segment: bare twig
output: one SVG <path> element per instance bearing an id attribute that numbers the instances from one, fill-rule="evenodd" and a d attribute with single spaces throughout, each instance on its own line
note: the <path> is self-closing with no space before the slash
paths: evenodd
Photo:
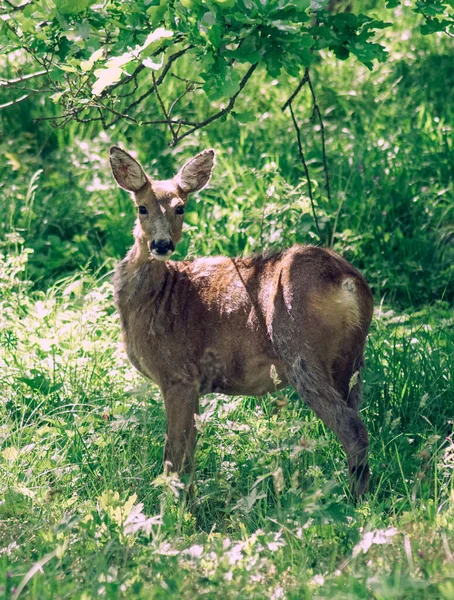
<path id="1" fill-rule="evenodd" d="M 184 82 L 189 85 L 190 84 L 194 86 L 203 86 L 204 82 L 202 81 L 196 81 L 185 78 L 182 77 L 174 73 L 172 73 L 171 76 L 172 77 L 180 81 Z"/>
<path id="2" fill-rule="evenodd" d="M 28 74 L 17 78 L 7 80 L 5 79 L 0 79 L 0 87 L 8 87 L 16 85 L 37 77 L 48 74 L 48 70 L 44 70 L 33 73 Z"/>
<path id="3" fill-rule="evenodd" d="M 166 109 L 158 88 L 154 72 L 152 72 L 152 77 L 153 85 L 155 89 L 155 94 L 164 116 L 166 120 L 167 124 L 172 136 L 172 140 L 175 140 L 176 136 L 175 132 L 173 128 L 170 116 Z"/>
<path id="4" fill-rule="evenodd" d="M 285 111 L 287 107 L 291 104 L 296 97 L 304 86 L 309 80 L 309 68 L 306 68 L 305 71 L 304 75 L 300 82 L 295 90 L 282 107 L 282 111 Z"/>
<path id="5" fill-rule="evenodd" d="M 141 62 L 133 72 L 133 73 L 122 78 L 118 82 L 114 84 L 102 91 L 99 97 L 104 97 L 108 94 L 112 94 L 110 93 L 117 88 L 126 84 L 133 80 L 136 81 L 137 77 L 140 72 L 146 68 Z"/>
<path id="6" fill-rule="evenodd" d="M 160 86 L 164 80 L 172 65 L 176 60 L 182 56 L 192 48 L 192 46 L 187 46 L 187 47 L 171 55 L 170 56 L 163 68 L 160 75 L 156 80 L 155 84 L 152 86 L 138 98 L 132 102 L 124 109 L 123 113 L 128 113 L 142 102 L 145 98 L 149 96 L 155 92 L 155 88 Z M 117 117 L 108 124 L 108 127 L 112 126 L 118 122 L 121 117 Z"/>
<path id="7" fill-rule="evenodd" d="M 306 68 L 303 77 L 295 90 L 282 107 L 283 112 L 287 107 L 290 109 L 292 121 L 296 132 L 300 157 L 305 173 L 308 186 L 308 191 L 314 220 L 318 234 L 321 240 L 321 233 L 315 208 L 315 205 L 309 173 L 302 146 L 301 129 L 296 119 L 293 109 L 292 102 L 307 82 L 311 95 L 313 108 L 311 116 L 308 122 L 309 124 L 316 115 L 320 126 L 322 149 L 322 157 L 325 180 L 325 184 L 328 200 L 331 201 L 331 196 L 330 181 L 327 161 L 325 128 L 322 116 L 318 103 L 316 94 L 310 77 L 309 68 Z M 330 239 L 328 235 L 328 244 Z"/>
<path id="8" fill-rule="evenodd" d="M 29 93 L 6 103 L 0 105 L 0 110 L 7 108 L 20 102 L 26 99 L 31 95 Z"/>
<path id="9" fill-rule="evenodd" d="M 322 239 L 321 233 L 315 208 L 315 205 L 312 190 L 312 186 L 308 169 L 302 145 L 301 135 L 301 131 L 294 114 L 294 113 L 291 101 L 287 106 L 289 107 L 294 127 L 296 132 L 299 151 L 300 158 L 304 169 L 307 182 L 308 186 L 308 192 L 309 196 L 314 220 L 319 238 Z"/>
<path id="10" fill-rule="evenodd" d="M 241 81 L 238 90 L 230 99 L 227 105 L 222 109 L 205 120 L 196 124 L 192 128 L 178 136 L 172 141 L 171 145 L 174 146 L 184 138 L 197 130 L 207 126 L 214 121 L 231 112 L 234 107 L 236 100 L 252 75 L 257 66 L 255 62 L 248 70 Z"/>
<path id="11" fill-rule="evenodd" d="M 187 83 L 185 91 L 180 94 L 172 103 L 168 112 L 169 118 L 177 105 L 182 99 L 184 97 L 195 89 L 196 85 L 196 84 L 191 83 Z"/>
<path id="12" fill-rule="evenodd" d="M 189 120 L 181 119 L 170 119 L 171 124 L 176 126 L 178 130 L 182 126 L 188 126 L 192 127 L 198 124 Z M 157 124 L 165 124 L 169 122 L 168 120 L 164 119 L 154 119 L 152 120 L 140 121 L 140 125 Z"/>
<path id="13" fill-rule="evenodd" d="M 323 120 L 320 109 L 318 105 L 317 99 L 308 70 L 306 69 L 307 78 L 307 82 L 309 86 L 311 92 L 313 103 L 313 110 L 315 115 L 316 113 L 320 126 L 321 130 L 322 150 L 322 156 L 325 179 L 325 186 L 329 202 L 331 202 L 331 197 L 330 182 L 328 168 L 327 163 L 326 150 L 325 129 Z"/>

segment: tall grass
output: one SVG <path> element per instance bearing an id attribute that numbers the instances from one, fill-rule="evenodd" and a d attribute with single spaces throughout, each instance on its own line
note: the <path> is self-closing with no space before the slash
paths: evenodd
<path id="1" fill-rule="evenodd" d="M 141 379 L 129 364 L 118 341 L 118 321 L 112 309 L 112 289 L 108 278 L 94 279 L 88 273 L 62 281 L 45 292 L 32 292 L 18 275 L 26 269 L 26 254 L 15 260 L 2 259 L 0 359 L 2 367 L 0 420 L 1 551 L 0 568 L 6 598 L 19 588 L 30 569 L 44 559 L 43 571 L 35 570 L 27 587 L 28 598 L 121 597 L 192 598 L 199 595 L 253 598 L 348 597 L 449 598 L 442 590 L 450 590 L 453 498 L 452 381 L 453 317 L 443 304 L 408 315 L 382 310 L 377 312 L 366 357 L 364 418 L 371 437 L 372 491 L 367 501 L 356 509 L 348 502 L 348 476 L 345 457 L 336 439 L 291 392 L 261 398 L 206 396 L 200 417 L 195 498 L 190 512 L 184 487 L 174 476 L 161 476 L 165 418 L 157 388 Z"/>

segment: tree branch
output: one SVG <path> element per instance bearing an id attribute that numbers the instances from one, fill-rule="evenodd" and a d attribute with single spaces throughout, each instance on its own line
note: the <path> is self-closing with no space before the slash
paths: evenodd
<path id="1" fill-rule="evenodd" d="M 300 158 L 304 169 L 306 178 L 308 185 L 308 192 L 309 196 L 314 220 L 319 238 L 322 239 L 321 233 L 315 208 L 311 182 L 309 172 L 306 161 L 302 145 L 301 135 L 301 131 L 294 114 L 292 104 L 291 102 L 286 105 L 289 107 L 294 127 L 296 132 L 299 151 Z"/>
<path id="2" fill-rule="evenodd" d="M 176 135 L 171 122 L 170 115 L 166 109 L 158 88 L 155 76 L 153 71 L 152 76 L 153 85 L 155 89 L 155 94 L 162 111 L 165 118 L 173 140 L 175 139 Z"/>
<path id="3" fill-rule="evenodd" d="M 115 89 L 128 83 L 133 80 L 135 81 L 139 73 L 146 68 L 141 62 L 133 72 L 133 73 L 122 78 L 116 83 L 107 88 L 101 92 L 100 97 L 104 97 L 109 94 Z"/>
<path id="4" fill-rule="evenodd" d="M 8 80 L 4 79 L 0 79 L 0 87 L 8 87 L 16 85 L 37 77 L 48 74 L 48 71 L 44 70 L 33 73 L 28 74 L 17 78 Z"/>
<path id="5" fill-rule="evenodd" d="M 317 116 L 320 126 L 321 130 L 322 150 L 322 156 L 325 179 L 325 186 L 329 202 L 331 202 L 330 182 L 328 168 L 327 164 L 326 149 L 325 128 L 320 109 L 319 108 L 316 96 L 309 73 L 308 69 L 306 70 L 307 78 L 307 82 L 309 86 L 311 92 L 313 103 L 313 111 Z"/>
<path id="6" fill-rule="evenodd" d="M 304 75 L 300 82 L 295 90 L 282 107 L 281 111 L 285 111 L 287 107 L 291 104 L 296 97 L 307 82 L 308 82 L 309 78 L 309 68 L 306 68 L 305 71 Z"/>
<path id="7" fill-rule="evenodd" d="M 160 86 L 165 78 L 171 67 L 173 63 L 187 52 L 194 46 L 191 45 L 171 55 L 170 56 L 167 62 L 164 66 L 160 75 L 156 80 L 153 86 L 152 86 L 138 98 L 131 103 L 125 108 L 123 112 L 127 113 L 140 104 L 144 99 L 150 95 L 155 92 L 155 88 Z M 116 117 L 118 118 L 112 120 L 107 126 L 110 127 L 117 123 L 121 117 Z"/>
<path id="8" fill-rule="evenodd" d="M 252 75 L 257 66 L 255 62 L 249 69 L 241 81 L 238 90 L 230 99 L 226 107 L 225 107 L 205 120 L 196 124 L 190 129 L 177 137 L 172 141 L 171 146 L 174 146 L 184 138 L 197 130 L 207 126 L 214 121 L 231 112 L 234 107 L 236 100 Z"/>
<path id="9" fill-rule="evenodd" d="M 0 106 L 0 110 L 2 110 L 18 103 L 26 99 L 31 95 L 29 93 L 20 97 L 8 102 L 1 105 Z"/>

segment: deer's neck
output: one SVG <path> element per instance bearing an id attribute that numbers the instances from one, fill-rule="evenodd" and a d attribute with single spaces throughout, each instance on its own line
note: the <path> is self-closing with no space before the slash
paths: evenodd
<path id="1" fill-rule="evenodd" d="M 159 261 L 153 258 L 150 253 L 146 241 L 142 238 L 136 238 L 133 246 L 122 263 L 118 267 L 115 278 L 115 288 L 119 304 L 122 304 L 121 300 L 125 300 L 129 303 L 141 302 L 145 295 L 150 301 L 159 296 L 168 278 L 169 270 L 173 270 L 169 262 Z"/>

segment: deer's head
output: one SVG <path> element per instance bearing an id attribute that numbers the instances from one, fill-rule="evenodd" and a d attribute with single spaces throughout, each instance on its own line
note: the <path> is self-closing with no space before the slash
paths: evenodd
<path id="1" fill-rule="evenodd" d="M 139 163 L 131 155 L 114 145 L 110 150 L 110 161 L 113 174 L 119 186 L 128 191 L 133 192 L 134 200 L 138 213 L 135 235 L 147 243 L 150 253 L 155 259 L 163 261 L 170 258 L 181 236 L 185 207 L 189 194 L 202 189 L 209 182 L 214 163 L 215 153 L 212 149 L 203 151 L 187 162 L 173 179 L 162 181 L 155 181 L 147 176 Z"/>

